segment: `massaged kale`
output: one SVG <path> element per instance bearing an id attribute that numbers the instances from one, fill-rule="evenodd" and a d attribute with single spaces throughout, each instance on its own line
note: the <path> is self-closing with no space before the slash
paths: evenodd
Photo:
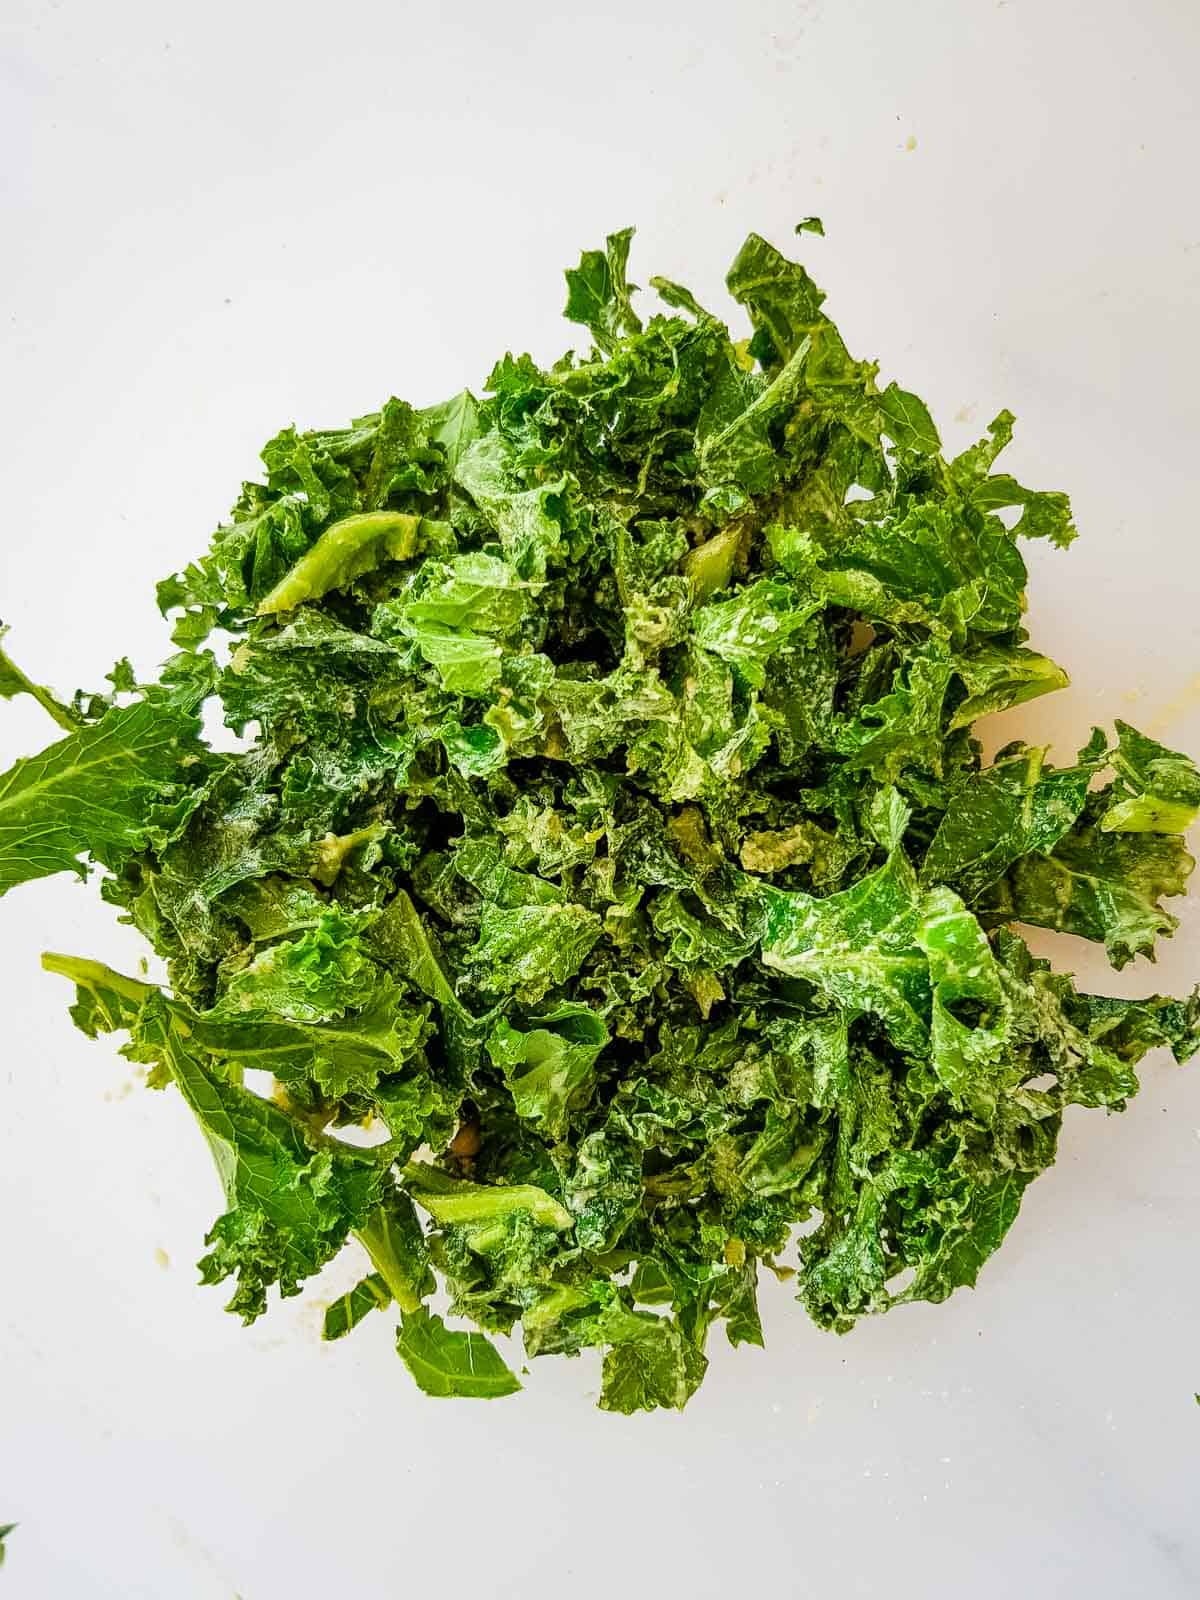
<path id="1" fill-rule="evenodd" d="M 1065 685 L 1064 671 L 1026 643 L 1022 539 L 1073 539 L 1067 498 L 1026 488 L 995 466 L 1013 423 L 1003 412 L 979 444 L 947 461 L 925 404 L 850 355 L 807 271 L 751 235 L 726 279 L 751 328 L 742 340 L 676 282 L 651 280 L 664 310 L 645 319 L 634 306 L 625 230 L 568 272 L 567 316 L 587 329 L 589 348 L 544 370 L 527 355 L 500 359 L 484 388 L 423 409 L 395 398 L 343 429 L 277 434 L 206 554 L 158 587 L 178 651 L 151 684 L 118 662 L 109 692 L 61 703 L 0 654 L 0 695 L 34 694 L 64 737 L 0 777 L 0 887 L 97 862 L 103 895 L 167 963 L 163 985 L 126 977 L 88 959 L 48 954 L 44 964 L 74 982 L 79 1028 L 124 1036 L 123 1053 L 183 1095 L 212 1148 L 226 1198 L 199 1269 L 247 1322 L 358 1240 L 363 1280 L 328 1308 L 325 1337 L 340 1338 L 377 1310 L 398 1320 L 397 1353 L 428 1395 L 501 1396 L 520 1386 L 487 1335 L 520 1330 L 527 1356 L 602 1348 L 604 1408 L 682 1407 L 702 1378 L 713 1323 L 735 1344 L 763 1342 L 755 1293 L 761 1267 L 790 1277 L 814 1322 L 844 1332 L 863 1314 L 970 1286 L 1015 1219 L 1025 1186 L 1052 1163 L 1066 1107 L 1123 1107 L 1145 1051 L 1167 1045 L 1182 1062 L 1200 1046 L 1200 1001 L 1092 997 L 1030 953 L 1014 925 L 1035 924 L 1102 943 L 1115 966 L 1152 953 L 1193 865 L 1181 835 L 1200 809 L 1197 767 L 1127 726 L 1093 734 L 1070 766 L 1015 743 L 984 764 L 977 720 Z M 201 708 L 215 700 L 241 748 L 213 749 L 201 738 Z M 473 1330 L 450 1329 L 428 1302 L 440 1290 Z"/>

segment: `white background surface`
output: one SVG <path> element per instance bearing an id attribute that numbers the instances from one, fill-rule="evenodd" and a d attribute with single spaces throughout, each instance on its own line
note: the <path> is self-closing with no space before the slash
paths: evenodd
<path id="1" fill-rule="evenodd" d="M 481 379 L 507 345 L 552 357 L 566 342 L 560 269 L 614 226 L 636 222 L 635 278 L 663 271 L 717 304 L 724 267 L 751 226 L 786 246 L 797 217 L 819 211 L 830 237 L 802 245 L 852 348 L 926 397 L 955 448 L 1009 403 L 1021 422 L 1011 470 L 1073 493 L 1083 537 L 1068 555 L 1032 548 L 1034 637 L 1073 671 L 1073 689 L 1004 720 L 1071 753 L 1094 721 L 1129 715 L 1167 741 L 1200 749 L 1196 566 L 1200 231 L 1195 202 L 1200 14 L 1191 0 L 818 0 L 608 4 L 160 3 L 6 0 L 0 7 L 0 144 L 3 180 L 0 608 L 26 670 L 65 689 L 96 682 L 122 651 L 148 669 L 168 650 L 151 583 L 199 551 L 278 425 L 337 425 L 395 392 L 424 404 Z M 840 1341 L 811 1329 L 783 1289 L 766 1293 L 767 1352 L 714 1348 L 709 1379 L 686 1414 L 621 1420 L 592 1410 L 597 1372 L 588 1362 L 540 1362 L 521 1397 L 489 1407 L 423 1400 L 395 1359 L 385 1317 L 333 1348 L 318 1343 L 320 1302 L 357 1275 L 350 1261 L 245 1333 L 190 1268 L 220 1199 L 207 1152 L 175 1098 L 131 1093 L 126 1065 L 70 1028 L 64 987 L 36 967 L 45 945 L 132 965 L 140 952 L 89 890 L 61 878 L 14 891 L 0 909 L 0 1521 L 18 1519 L 0 1589 L 24 1600 L 264 1600 L 472 1589 L 482 1596 L 743 1595 L 1184 1597 L 1200 1592 L 1195 1494 L 1200 1443 L 1200 1073 L 1147 1062 L 1144 1093 L 1124 1118 L 1072 1114 L 1058 1167 L 1038 1184 L 978 1292 L 897 1313 Z M 1059 958 L 1115 993 L 1183 988 L 1200 966 L 1195 903 L 1161 962 L 1112 977 L 1082 947 L 1059 940 Z M 34 749 L 53 734 L 31 702 L 0 707 L 0 762 Z"/>

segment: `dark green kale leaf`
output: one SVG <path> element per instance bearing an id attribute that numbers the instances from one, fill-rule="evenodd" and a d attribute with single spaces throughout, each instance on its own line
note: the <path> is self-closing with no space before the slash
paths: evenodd
<path id="1" fill-rule="evenodd" d="M 499 1398 L 520 1391 L 521 1385 L 486 1336 L 476 1332 L 448 1330 L 440 1317 L 421 1308 L 402 1314 L 396 1342 L 397 1352 L 420 1389 L 432 1397 Z"/>
<path id="2" fill-rule="evenodd" d="M 202 1282 L 215 1283 L 236 1275 L 236 1292 L 228 1307 L 249 1323 L 266 1309 L 266 1289 L 276 1284 L 284 1295 L 299 1293 L 302 1280 L 316 1273 L 344 1244 L 351 1230 L 362 1226 L 385 1194 L 395 1151 L 386 1145 L 365 1149 L 311 1133 L 302 1120 L 226 1078 L 205 1061 L 180 1018 L 160 996 L 153 996 L 144 1003 L 133 1029 L 132 1050 L 137 1060 L 152 1062 L 172 1079 L 194 1114 L 211 1149 L 224 1188 L 227 1208 L 207 1237 L 212 1249 L 200 1262 Z"/>
<path id="3" fill-rule="evenodd" d="M 602 350 L 609 351 L 624 333 L 640 333 L 642 325 L 632 307 L 631 295 L 637 287 L 627 282 L 627 263 L 634 229 L 627 228 L 608 236 L 604 251 L 584 251 L 577 268 L 567 270 L 568 299 L 564 314 L 570 320 L 586 326 Z"/>
<path id="4" fill-rule="evenodd" d="M 1200 816 L 1200 773 L 1191 758 L 1169 750 L 1118 719 L 1116 726 L 1120 741 L 1111 761 L 1117 775 L 1109 804 L 1099 823 L 1103 832 L 1183 834 Z"/>
<path id="5" fill-rule="evenodd" d="M 65 870 L 87 876 L 79 857 L 86 854 L 113 870 L 156 837 L 166 838 L 188 808 L 189 787 L 204 770 L 205 752 L 198 742 L 199 721 L 192 713 L 172 705 L 143 700 L 127 707 L 111 709 L 96 723 L 69 734 L 38 755 L 20 759 L 0 778 L 0 895 L 19 883 Z"/>
<path id="6" fill-rule="evenodd" d="M 1083 809 L 1091 779 L 1103 761 L 1105 750 L 1084 749 L 1076 766 L 1059 770 L 1046 764 L 1046 750 L 1019 747 L 1002 752 L 995 765 L 969 775 L 951 798 L 923 860 L 922 875 L 926 881 L 954 884 L 971 901 L 1006 873 L 1013 863 L 1033 852 L 1049 852 L 1075 823 Z"/>
<path id="7" fill-rule="evenodd" d="M 1069 766 L 1018 742 L 985 763 L 978 721 L 1064 686 L 1067 673 L 1028 642 L 1024 538 L 1072 541 L 1070 503 L 995 469 L 1014 422 L 1002 411 L 979 444 L 948 460 L 927 404 L 850 352 L 808 270 L 752 234 L 726 278 L 749 326 L 731 330 L 679 282 L 652 277 L 658 310 L 635 311 L 627 228 L 567 272 L 567 317 L 587 330 L 590 348 L 547 366 L 505 353 L 480 390 L 420 408 L 394 396 L 343 428 L 278 432 L 206 552 L 157 588 L 178 651 L 147 685 L 121 660 L 104 692 L 62 702 L 0 654 L 0 698 L 32 695 L 65 736 L 0 776 L 0 887 L 98 862 L 103 896 L 166 963 L 162 985 L 60 954 L 43 961 L 74 984 L 73 1020 L 90 1037 L 117 1033 L 153 1088 L 181 1092 L 214 1155 L 225 1198 L 200 1267 L 204 1282 L 236 1281 L 230 1307 L 249 1321 L 348 1249 L 359 1263 L 325 1313 L 325 1338 L 339 1340 L 375 1310 L 398 1318 L 397 1352 L 425 1395 L 499 1397 L 520 1386 L 487 1335 L 520 1333 L 526 1355 L 599 1353 L 602 1409 L 682 1408 L 701 1382 L 715 1328 L 735 1346 L 763 1344 L 759 1282 L 783 1276 L 818 1326 L 845 1332 L 863 1315 L 969 1286 L 1013 1227 L 1027 1186 L 1054 1161 L 1067 1107 L 1122 1109 L 1148 1051 L 1200 1051 L 1200 997 L 1123 1000 L 1085 994 L 1029 951 L 1013 924 L 1046 926 L 1102 943 L 1115 966 L 1154 951 L 1193 867 L 1182 836 L 1200 812 L 1200 775 L 1191 760 L 1120 722 L 1114 744 L 1098 731 Z M 240 741 L 216 752 L 201 737 L 202 716 Z M 468 1328 L 449 1327 L 427 1304 L 439 1292 Z"/>
<path id="8" fill-rule="evenodd" d="M 1029 854 L 1016 861 L 1007 874 L 978 904 L 979 914 L 989 920 L 1013 920 L 1074 934 L 1103 944 L 1113 966 L 1119 969 L 1138 955 L 1152 955 L 1157 939 L 1173 934 L 1179 920 L 1163 908 L 1161 898 L 1183 894 L 1195 862 L 1175 833 L 1107 833 L 1090 822 L 1067 833 L 1049 854 Z"/>

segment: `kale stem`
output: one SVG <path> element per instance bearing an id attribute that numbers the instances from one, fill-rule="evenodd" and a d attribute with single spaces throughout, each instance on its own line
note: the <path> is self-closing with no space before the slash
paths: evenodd
<path id="1" fill-rule="evenodd" d="M 83 724 L 82 718 L 71 708 L 57 700 L 48 688 L 33 682 L 12 660 L 4 650 L 0 648 L 0 682 L 6 678 L 18 686 L 11 689 L 7 693 L 25 692 L 35 699 L 55 722 L 68 733 L 76 732 Z"/>

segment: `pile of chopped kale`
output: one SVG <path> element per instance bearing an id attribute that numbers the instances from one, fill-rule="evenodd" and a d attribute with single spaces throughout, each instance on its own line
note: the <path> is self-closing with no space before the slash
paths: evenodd
<path id="1" fill-rule="evenodd" d="M 984 765 L 978 720 L 1064 685 L 1064 671 L 1025 643 L 1023 538 L 1072 539 L 1068 501 L 993 470 L 1013 424 L 1003 412 L 980 443 L 948 462 L 925 404 L 849 354 L 807 271 L 752 234 L 726 278 L 753 331 L 743 340 L 676 282 L 651 280 L 665 310 L 644 321 L 633 306 L 626 230 L 568 272 L 567 317 L 587 327 L 592 347 L 543 370 L 528 356 L 502 358 L 485 388 L 421 410 L 395 398 L 341 430 L 277 434 L 208 553 L 157 590 L 178 650 L 151 684 L 119 661 L 108 693 L 59 702 L 0 653 L 0 694 L 34 693 L 65 735 L 0 778 L 0 889 L 91 860 L 105 869 L 100 892 L 167 963 L 164 987 L 70 956 L 44 959 L 78 986 L 73 1018 L 88 1035 L 117 1031 L 153 1086 L 178 1088 L 211 1144 L 226 1196 L 199 1269 L 206 1284 L 232 1280 L 230 1308 L 249 1322 L 349 1246 L 371 1270 L 327 1311 L 325 1337 L 338 1338 L 375 1309 L 398 1317 L 397 1351 L 427 1394 L 499 1396 L 520 1387 L 487 1333 L 520 1330 L 527 1357 L 602 1347 L 604 1408 L 682 1407 L 702 1378 L 713 1323 L 734 1343 L 762 1343 L 756 1291 L 762 1267 L 788 1280 L 817 1325 L 844 1332 L 862 1315 L 973 1284 L 1054 1153 L 1066 1106 L 1122 1108 L 1146 1050 L 1168 1044 L 1181 1062 L 1200 1046 L 1199 1002 L 1087 996 L 1029 952 L 1014 924 L 1053 928 L 1102 943 L 1115 967 L 1153 951 L 1193 865 L 1180 836 L 1200 808 L 1194 764 L 1120 723 L 1114 743 L 1097 730 L 1067 768 L 1018 743 Z M 216 700 L 239 746 L 214 749 L 201 737 L 201 707 Z M 478 1332 L 449 1329 L 428 1301 L 441 1291 Z"/>

